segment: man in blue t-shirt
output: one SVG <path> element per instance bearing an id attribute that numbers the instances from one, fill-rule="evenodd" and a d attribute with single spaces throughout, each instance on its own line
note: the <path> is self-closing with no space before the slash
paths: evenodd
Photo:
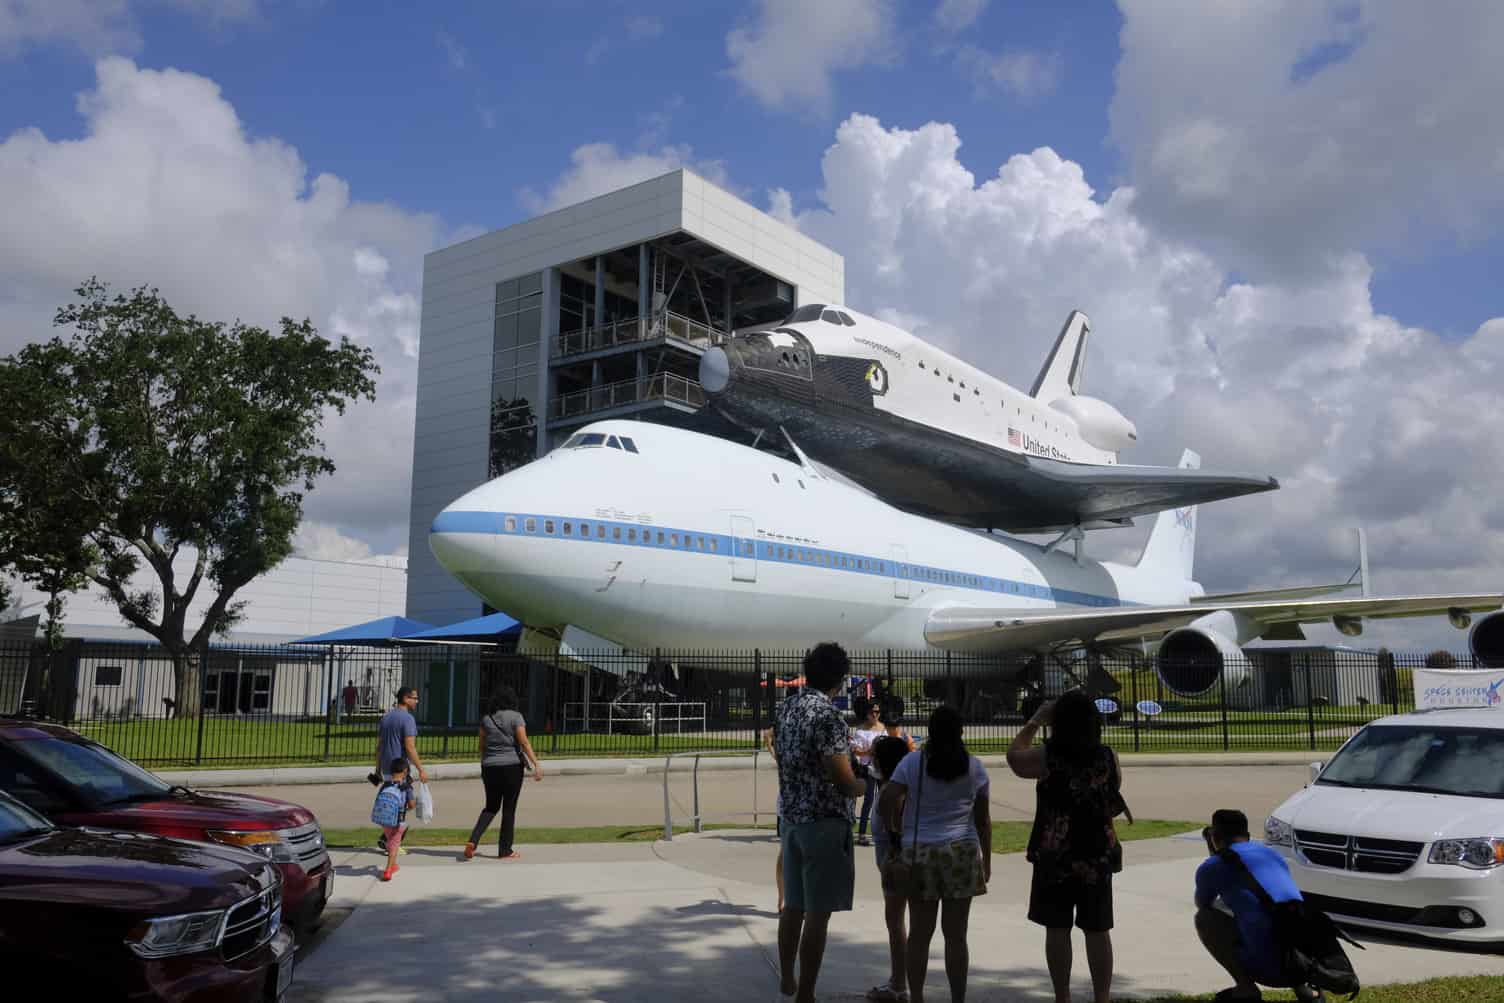
<path id="1" fill-rule="evenodd" d="M 1251 842 L 1246 815 L 1241 811 L 1226 809 L 1215 811 L 1206 837 L 1213 854 L 1199 866 L 1195 876 L 1196 930 L 1201 941 L 1214 958 L 1235 979 L 1235 985 L 1216 994 L 1217 1001 L 1261 1001 L 1259 985 L 1287 987 L 1275 938 L 1273 918 L 1244 878 L 1242 870 L 1223 860 L 1218 854 L 1229 849 L 1236 854 L 1274 902 L 1297 901 L 1303 899 L 1281 854 L 1265 845 Z M 1315 991 L 1303 986 L 1295 989 L 1299 999 L 1320 999 Z M 1227 911 L 1215 907 L 1219 899 Z"/>

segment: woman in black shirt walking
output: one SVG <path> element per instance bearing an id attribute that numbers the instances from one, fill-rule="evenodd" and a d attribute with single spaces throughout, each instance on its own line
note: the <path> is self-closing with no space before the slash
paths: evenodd
<path id="1" fill-rule="evenodd" d="M 522 786 L 524 764 L 530 764 L 536 782 L 542 779 L 541 767 L 528 739 L 524 718 L 517 710 L 517 696 L 510 687 L 502 687 L 494 693 L 482 718 L 479 731 L 482 772 L 486 801 L 464 849 L 464 859 L 473 859 L 479 841 L 499 810 L 502 815 L 497 859 L 512 860 L 521 856 L 513 849 L 516 809 Z"/>

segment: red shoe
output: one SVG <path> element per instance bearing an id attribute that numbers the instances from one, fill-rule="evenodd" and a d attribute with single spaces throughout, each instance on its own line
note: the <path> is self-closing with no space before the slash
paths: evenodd
<path id="1" fill-rule="evenodd" d="M 400 869 L 400 865 L 396 865 L 394 864 L 384 870 L 381 876 L 381 881 L 386 882 L 391 881 L 395 873 Z"/>
<path id="2" fill-rule="evenodd" d="M 464 859 L 468 860 L 474 857 L 477 849 L 476 844 L 472 842 L 466 842 L 463 853 Z"/>

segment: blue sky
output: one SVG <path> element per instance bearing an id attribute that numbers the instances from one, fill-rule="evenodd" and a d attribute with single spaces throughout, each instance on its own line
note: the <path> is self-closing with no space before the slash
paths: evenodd
<path id="1" fill-rule="evenodd" d="M 1350 559 L 1346 526 L 1365 518 L 1377 569 L 1394 568 L 1395 584 L 1474 588 L 1504 563 L 1504 442 L 1482 431 L 1504 385 L 1504 312 L 1496 290 L 1504 259 L 1504 67 L 1493 42 L 1504 34 L 1504 5 L 1278 0 L 1243 5 L 1186 0 L 758 0 L 642 5 L 611 0 L 428 5 L 259 0 L 0 0 L 0 340 L 0 352 L 36 335 L 77 280 L 95 273 L 121 283 L 152 282 L 200 313 L 268 322 L 287 312 L 371 344 L 384 364 L 379 408 L 326 429 L 340 472 L 310 496 L 305 550 L 337 557 L 404 548 L 423 253 L 457 238 L 686 163 L 765 209 L 774 190 L 788 193 L 786 220 L 844 254 L 850 304 L 892 318 L 1006 378 L 1026 381 L 1069 307 L 1093 315 L 1092 387 L 1140 424 L 1139 462 L 1169 462 L 1189 443 L 1213 466 L 1275 474 L 1283 490 L 1208 510 L 1203 579 L 1219 589 L 1321 580 Z"/>

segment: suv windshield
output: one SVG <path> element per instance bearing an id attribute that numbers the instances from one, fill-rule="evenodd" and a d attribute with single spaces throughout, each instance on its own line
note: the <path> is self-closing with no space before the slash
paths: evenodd
<path id="1" fill-rule="evenodd" d="M 0 843 L 6 843 L 39 832 L 51 831 L 51 824 L 16 801 L 0 792 Z"/>
<path id="2" fill-rule="evenodd" d="M 1353 738 L 1333 759 L 1319 777 L 1318 784 L 1496 798 L 1504 798 L 1504 730 L 1420 725 L 1370 725 Z"/>
<path id="3" fill-rule="evenodd" d="M 169 785 L 128 760 L 99 745 L 48 737 L 44 739 L 30 739 L 15 743 L 13 747 L 24 757 L 59 778 L 90 808 L 133 801 L 152 800 L 168 797 L 172 791 Z"/>

